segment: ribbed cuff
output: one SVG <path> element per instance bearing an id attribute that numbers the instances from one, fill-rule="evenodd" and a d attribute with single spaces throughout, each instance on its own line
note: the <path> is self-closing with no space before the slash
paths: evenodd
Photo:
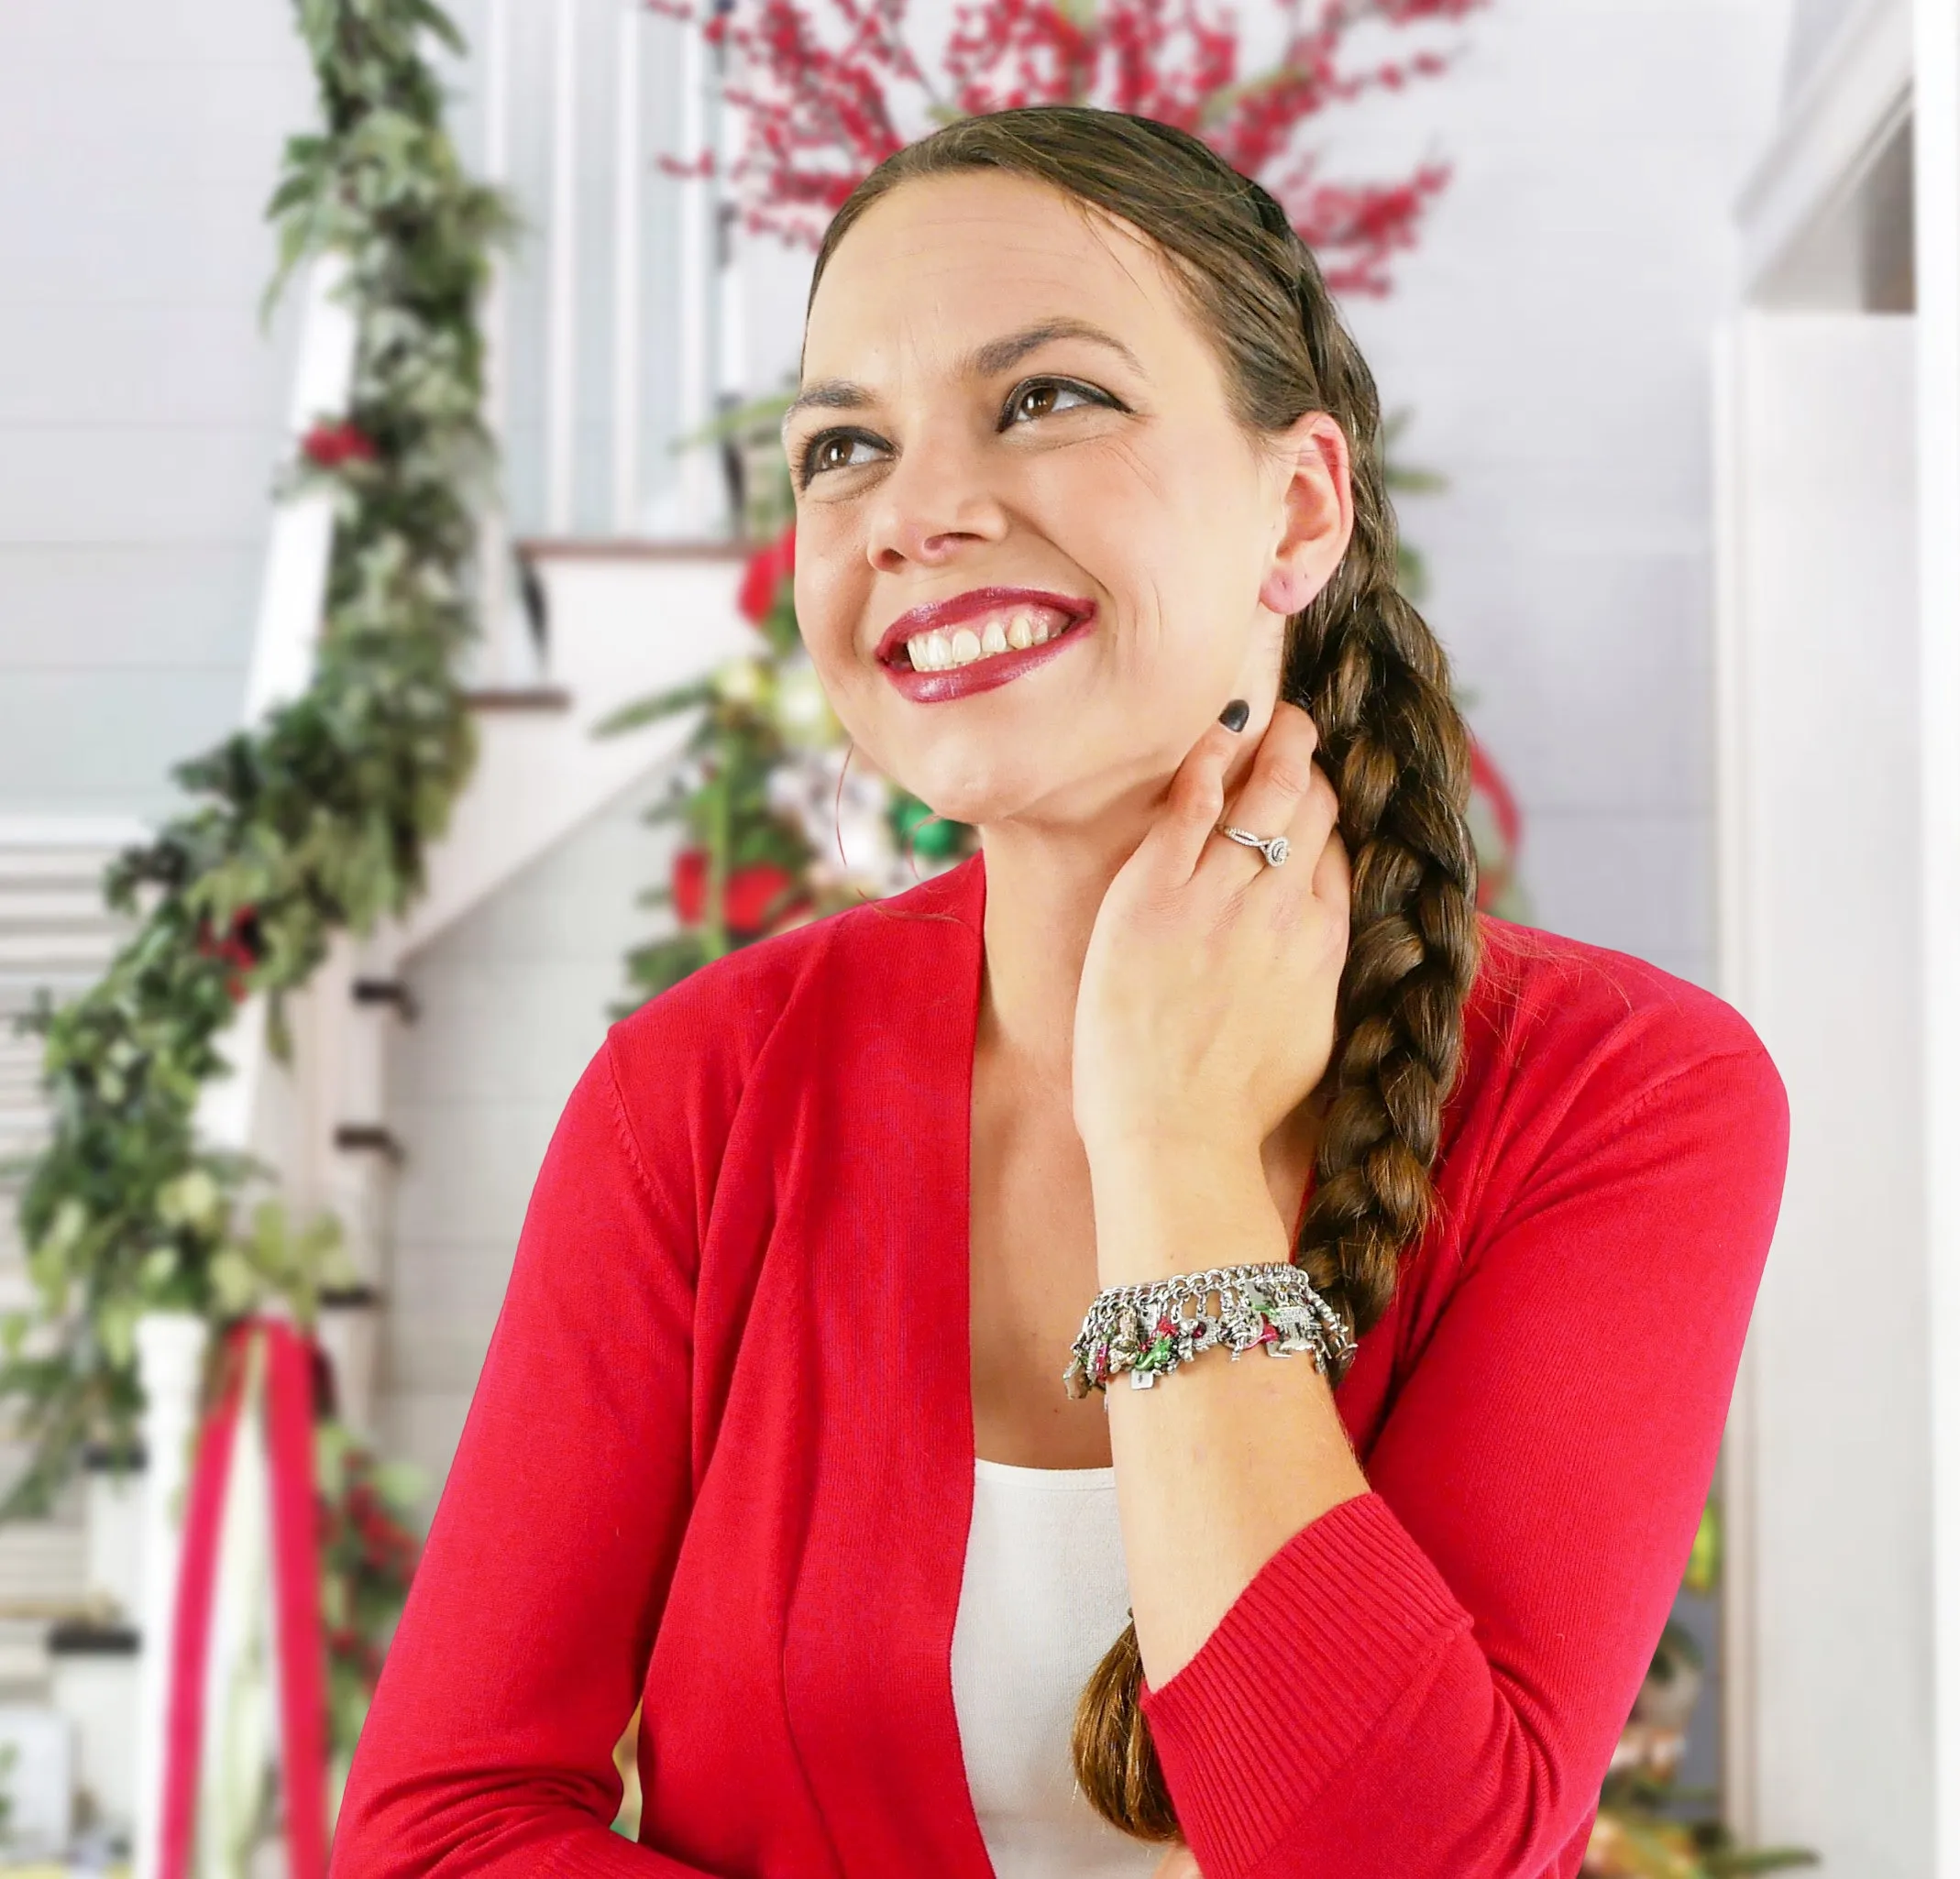
<path id="1" fill-rule="evenodd" d="M 1219 1879 L 1249 1870 L 1277 1841 L 1404 1692 L 1433 1666 L 1448 1640 L 1473 1621 L 1382 1496 L 1370 1492 L 1338 1504 L 1298 1533 L 1260 1569 L 1192 1659 L 1159 1691 L 1144 1684 L 1141 1701 L 1185 1837 L 1206 1874 Z"/>

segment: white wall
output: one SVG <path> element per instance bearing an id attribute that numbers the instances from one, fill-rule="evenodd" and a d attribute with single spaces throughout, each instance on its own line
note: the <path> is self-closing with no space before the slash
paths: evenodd
<path id="1" fill-rule="evenodd" d="M 262 214 L 283 137 L 313 120 L 313 90 L 287 6 L 263 0 L 10 0 L 0 7 L 0 808 L 153 814 L 173 800 L 167 767 L 214 742 L 237 722 L 290 370 L 290 316 L 263 335 L 256 313 L 275 254 Z"/>
<path id="2" fill-rule="evenodd" d="M 1793 93 L 1817 68 L 1829 49 L 1833 38 L 1851 17 L 1869 4 L 1869 0 L 1792 0 L 1790 32 L 1786 65 L 1787 86 Z"/>
<path id="3" fill-rule="evenodd" d="M 1932 1871 L 1931 1425 L 1921 1091 L 1922 1057 L 1913 321 L 1883 315 L 1751 313 L 1723 362 L 1732 413 L 1724 442 L 1725 596 L 1722 627 L 1723 990 L 1748 1015 L 1778 1062 L 1791 1098 L 1791 1153 L 1783 1206 L 1738 1385 L 1731 1456 L 1737 1625 L 1731 1666 L 1739 1698 L 1731 1769 L 1739 1812 L 1762 1840 L 1815 1847 L 1830 1871 L 1866 1879 L 1915 1879 Z"/>
<path id="4" fill-rule="evenodd" d="M 1517 788 L 1526 818 L 1523 870 L 1537 925 L 1627 950 L 1702 983 L 1711 972 L 1709 665 L 1711 591 L 1709 363 L 1712 329 L 1734 295 L 1730 203 L 1767 129 L 1777 88 L 1782 5 L 1745 0 L 1499 0 L 1466 24 L 1470 50 L 1460 69 L 1405 108 L 1404 148 L 1427 144 L 1454 160 L 1457 177 L 1390 301 L 1352 309 L 1388 406 L 1412 408 L 1407 454 L 1451 478 L 1448 493 L 1404 503 L 1404 528 L 1428 555 L 1436 585 L 1426 610 L 1451 652 L 1476 729 Z"/>

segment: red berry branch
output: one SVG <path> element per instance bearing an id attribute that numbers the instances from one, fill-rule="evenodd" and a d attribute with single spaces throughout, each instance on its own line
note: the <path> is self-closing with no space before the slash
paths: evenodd
<path id="1" fill-rule="evenodd" d="M 1320 258 L 1336 292 L 1385 294 L 1392 255 L 1412 246 L 1426 207 L 1448 181 L 1448 166 L 1431 161 L 1393 181 L 1330 178 L 1305 137 L 1306 126 L 1334 106 L 1441 74 L 1450 61 L 1447 28 L 1486 0 L 1284 0 L 1278 52 L 1271 65 L 1250 71 L 1239 18 L 1219 0 L 1110 0 L 1099 8 L 1062 0 L 963 0 L 931 76 L 908 43 L 907 0 L 733 0 L 705 15 L 688 0 L 645 0 L 655 12 L 700 24 L 710 40 L 735 55 L 723 97 L 743 115 L 742 146 L 729 177 L 746 228 L 813 247 L 831 214 L 869 170 L 935 122 L 1038 103 L 1083 103 L 1146 115 L 1192 131 L 1273 192 Z M 663 159 L 670 174 L 713 175 L 712 152 Z"/>

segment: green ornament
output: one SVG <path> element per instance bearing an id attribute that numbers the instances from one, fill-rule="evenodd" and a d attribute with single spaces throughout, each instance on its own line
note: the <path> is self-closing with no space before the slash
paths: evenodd
<path id="1" fill-rule="evenodd" d="M 908 849 L 921 860 L 937 861 L 948 859 L 958 852 L 965 837 L 965 825 L 936 818 L 928 805 L 909 794 L 900 794 L 893 803 L 891 817 L 895 838 L 901 850 Z"/>

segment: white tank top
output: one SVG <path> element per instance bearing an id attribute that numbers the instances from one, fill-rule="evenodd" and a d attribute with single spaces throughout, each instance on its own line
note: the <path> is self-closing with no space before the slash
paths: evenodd
<path id="1" fill-rule="evenodd" d="M 1114 1468 L 1041 1470 L 976 1459 L 974 1510 L 952 1651 L 952 1692 L 968 1782 L 988 1854 L 998 1879 L 1149 1879 L 1169 1849 L 1135 1841 L 1108 1825 L 1090 1808 L 1074 1782 L 1069 1744 L 1077 1698 L 1092 1671 L 1128 1623 L 1129 1599 L 1117 1510 Z"/>

